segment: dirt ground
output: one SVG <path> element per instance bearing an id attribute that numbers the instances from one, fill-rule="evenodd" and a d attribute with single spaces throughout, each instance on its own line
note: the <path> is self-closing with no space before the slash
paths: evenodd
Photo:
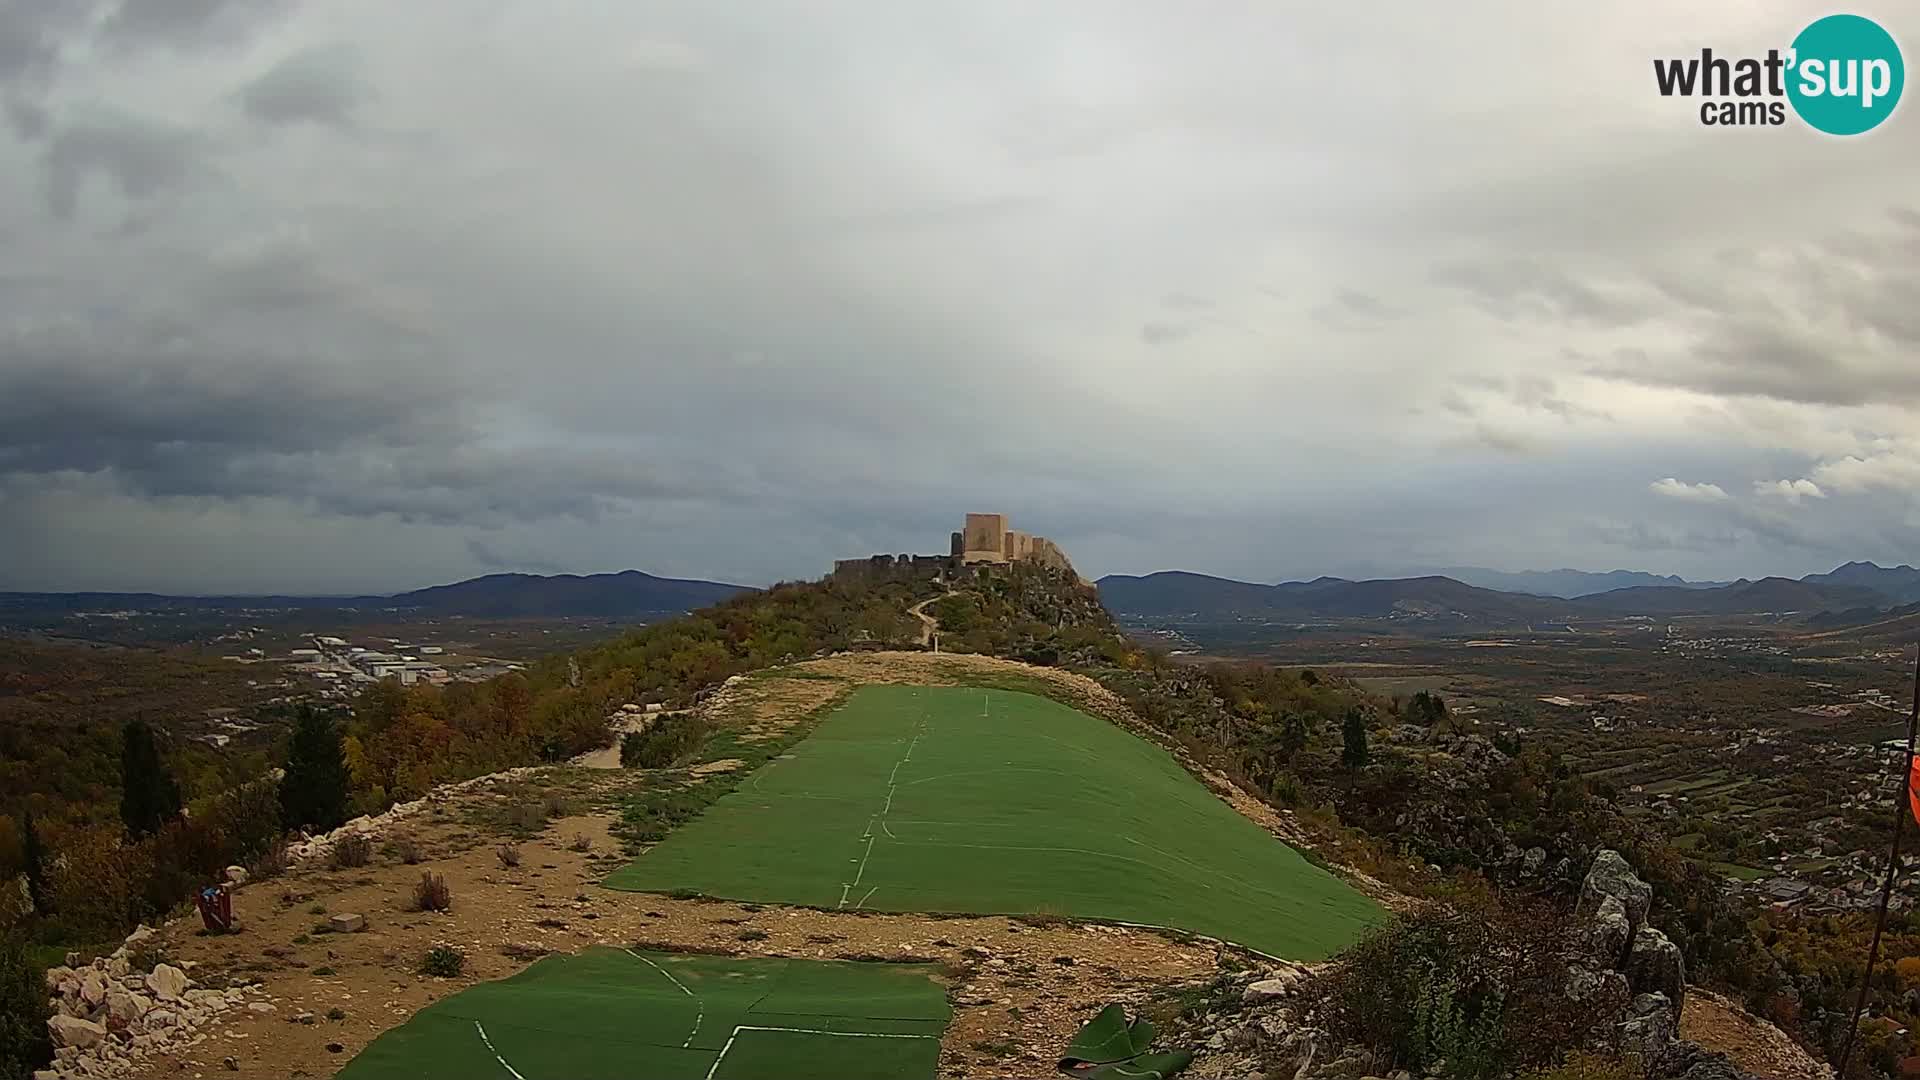
<path id="1" fill-rule="evenodd" d="M 1681 1036 L 1726 1054 L 1740 1069 L 1771 1080 L 1832 1080 L 1833 1067 L 1817 1061 L 1776 1026 L 1752 1016 L 1730 1000 L 1697 987 L 1689 987 L 1682 1013 Z"/>

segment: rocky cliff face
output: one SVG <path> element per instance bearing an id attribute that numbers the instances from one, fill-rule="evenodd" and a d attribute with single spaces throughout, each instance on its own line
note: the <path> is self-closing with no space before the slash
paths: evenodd
<path id="1" fill-rule="evenodd" d="M 1687 997 L 1686 969 L 1679 948 L 1649 922 L 1653 891 L 1619 853 L 1607 849 L 1596 856 L 1583 880 L 1569 938 L 1561 955 L 1541 957 L 1539 962 L 1566 964 L 1564 992 L 1573 1003 L 1601 1011 L 1589 1045 L 1559 1047 L 1605 1054 L 1637 1062 L 1650 1080 L 1759 1080 L 1737 1068 L 1727 1057 L 1680 1037 L 1680 1019 Z M 1381 1060 L 1371 1047 L 1345 1043 L 1329 1031 L 1329 1007 L 1317 984 L 1344 963 L 1339 959 L 1316 968 L 1250 972 L 1212 990 L 1212 1006 L 1190 1017 L 1186 1035 L 1198 1054 L 1188 1075 L 1203 1080 L 1353 1080 L 1386 1074 L 1395 1063 Z M 1429 1076 L 1449 1075 L 1444 1064 L 1427 1070 Z M 1393 1072 L 1393 1080 L 1411 1080 L 1411 1072 Z"/>

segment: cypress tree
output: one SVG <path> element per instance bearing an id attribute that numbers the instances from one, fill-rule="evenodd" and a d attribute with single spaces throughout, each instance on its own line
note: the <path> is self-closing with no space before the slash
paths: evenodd
<path id="1" fill-rule="evenodd" d="M 151 728 L 143 720 L 131 720 L 123 730 L 121 817 L 130 834 L 137 838 L 152 834 L 167 822 L 179 816 L 182 804 L 178 784 L 167 770 Z"/>
<path id="2" fill-rule="evenodd" d="M 1365 711 L 1355 706 L 1347 712 L 1343 725 L 1343 763 L 1349 768 L 1361 768 L 1367 764 L 1369 757 Z"/>
<path id="3" fill-rule="evenodd" d="M 51 895 L 47 880 L 45 855 L 33 813 L 30 809 L 25 815 L 23 830 L 23 854 L 24 870 L 30 898 L 36 913 L 44 916 L 51 911 Z"/>
<path id="4" fill-rule="evenodd" d="M 300 710 L 290 742 L 285 772 L 280 783 L 280 798 L 283 824 L 289 828 L 306 827 L 324 831 L 336 828 L 346 820 L 349 791 L 349 776 L 343 753 L 341 734 L 331 716 L 309 706 Z"/>

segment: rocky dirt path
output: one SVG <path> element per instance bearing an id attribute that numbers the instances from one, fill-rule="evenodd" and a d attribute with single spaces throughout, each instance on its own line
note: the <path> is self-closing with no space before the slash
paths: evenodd
<path id="1" fill-rule="evenodd" d="M 924 648 L 930 645 L 934 634 L 938 628 L 937 618 L 926 613 L 925 608 L 931 604 L 958 594 L 958 591 L 949 591 L 941 596 L 920 602 L 910 608 L 909 612 L 921 621 L 922 627 L 917 643 Z"/>

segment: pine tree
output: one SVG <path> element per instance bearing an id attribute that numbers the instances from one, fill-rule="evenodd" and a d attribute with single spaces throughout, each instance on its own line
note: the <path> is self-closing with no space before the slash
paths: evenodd
<path id="1" fill-rule="evenodd" d="M 136 838 L 152 834 L 167 822 L 179 816 L 182 804 L 178 784 L 167 770 L 152 730 L 143 720 L 128 721 L 123 732 L 121 818 L 129 832 Z"/>
<path id="2" fill-rule="evenodd" d="M 309 707 L 302 707 L 290 741 L 285 772 L 279 786 L 283 823 L 290 828 L 304 827 L 324 831 L 336 828 L 346 820 L 350 786 L 341 735 L 331 715 Z"/>
<path id="3" fill-rule="evenodd" d="M 29 810 L 24 817 L 22 849 L 25 875 L 29 894 L 35 912 L 43 916 L 51 911 L 51 891 L 48 885 L 45 855 L 33 813 Z"/>
<path id="4" fill-rule="evenodd" d="M 1349 768 L 1357 769 L 1366 766 L 1369 756 L 1366 716 L 1362 709 L 1354 707 L 1347 712 L 1343 725 L 1343 763 Z"/>

